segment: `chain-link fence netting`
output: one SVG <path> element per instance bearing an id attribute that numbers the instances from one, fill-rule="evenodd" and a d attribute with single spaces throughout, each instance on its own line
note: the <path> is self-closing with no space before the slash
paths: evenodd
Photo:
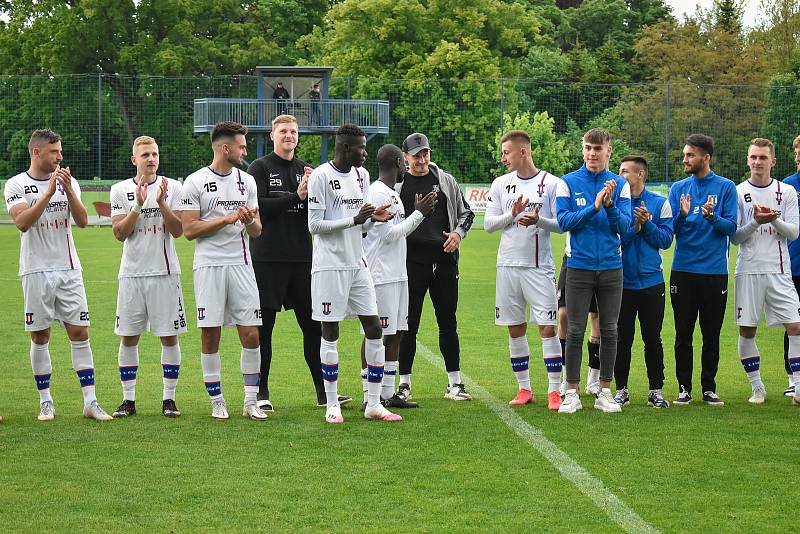
<path id="1" fill-rule="evenodd" d="M 800 86 L 711 86 L 686 83 L 625 85 L 556 83 L 528 80 L 411 81 L 362 78 L 332 78 L 329 98 L 386 100 L 390 102 L 389 135 L 377 135 L 368 142 L 371 155 L 384 143 L 400 144 L 405 136 L 416 131 L 429 134 L 434 160 L 466 183 L 487 183 L 502 170 L 499 161 L 499 133 L 518 126 L 532 132 L 536 161 L 556 175 L 581 165 L 581 135 L 588 127 L 607 127 L 615 138 L 613 166 L 621 155 L 635 152 L 650 158 L 652 181 L 673 181 L 682 177 L 681 152 L 687 135 L 698 132 L 709 134 L 717 141 L 713 169 L 739 182 L 747 173 L 746 152 L 749 139 L 760 135 L 772 138 L 778 147 L 778 164 L 774 175 L 782 177 L 795 171 L 790 141 L 800 133 Z M 28 166 L 27 142 L 32 130 L 49 126 L 63 136 L 65 162 L 78 178 L 114 181 L 129 177 L 133 170 L 129 159 L 132 140 L 139 135 L 153 135 L 161 147 L 161 172 L 180 179 L 211 160 L 208 134 L 193 134 L 193 101 L 200 98 L 256 98 L 258 78 L 251 76 L 187 77 L 175 78 L 96 75 L 0 77 L 0 143 L 7 156 L 0 161 L 0 178 L 10 177 Z M 298 154 L 310 162 L 320 161 L 320 138 L 304 134 Z M 250 157 L 255 156 L 255 142 L 251 140 Z M 367 165 L 374 171 L 374 156 Z"/>

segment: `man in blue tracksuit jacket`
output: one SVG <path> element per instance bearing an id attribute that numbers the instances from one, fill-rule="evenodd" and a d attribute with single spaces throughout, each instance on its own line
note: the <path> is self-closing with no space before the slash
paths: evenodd
<path id="1" fill-rule="evenodd" d="M 687 405 L 692 401 L 693 335 L 698 314 L 703 340 L 701 363 L 701 381 L 704 403 L 721 407 L 725 403 L 717 396 L 715 379 L 719 362 L 719 339 L 727 302 L 728 284 L 728 256 L 730 240 L 735 234 L 737 223 L 738 196 L 734 182 L 711 171 L 710 162 L 714 149 L 713 139 L 703 134 L 692 134 L 687 140 L 683 152 L 684 171 L 691 176 L 673 184 L 668 198 L 674 215 L 673 223 L 676 244 L 670 280 L 670 291 L 676 332 L 675 345 L 676 376 L 679 387 L 679 397 L 673 402 L 677 405 Z"/>
<path id="2" fill-rule="evenodd" d="M 792 276 L 795 287 L 800 295 L 800 239 L 789 242 L 788 248 L 790 255 L 792 270 Z M 785 178 L 783 181 L 788 184 L 793 186 L 798 192 L 800 198 L 800 134 L 793 140 L 793 148 L 797 172 Z M 795 392 L 795 388 L 800 386 L 800 384 L 793 383 L 793 376 L 789 365 L 788 356 L 788 334 L 784 333 L 784 355 L 785 369 L 789 379 L 789 387 L 783 392 L 787 396 L 793 396 Z"/>
<path id="3" fill-rule="evenodd" d="M 614 401 L 610 388 L 616 355 L 617 325 L 621 301 L 623 280 L 620 235 L 626 232 L 631 223 L 630 187 L 625 180 L 607 169 L 611 153 L 610 136 L 606 130 L 594 128 L 583 136 L 583 155 L 585 164 L 579 169 L 563 176 L 557 191 L 557 217 L 560 230 L 569 233 L 567 244 L 566 306 L 568 317 L 568 328 L 565 356 L 567 391 L 558 413 L 572 413 L 582 408 L 578 394 L 580 377 L 582 345 L 590 302 L 596 296 L 600 323 L 600 391 L 594 407 L 606 412 L 621 411 L 621 406 Z"/>
<path id="4" fill-rule="evenodd" d="M 671 207 L 666 198 L 645 188 L 648 171 L 647 160 L 641 156 L 624 156 L 621 161 L 619 174 L 630 184 L 633 223 L 622 236 L 623 284 L 622 302 L 618 322 L 618 334 L 619 338 L 614 372 L 617 391 L 614 399 L 622 406 L 629 404 L 628 380 L 631 362 L 631 350 L 634 338 L 636 317 L 638 315 L 644 347 L 644 354 L 649 384 L 648 405 L 658 408 L 668 408 L 669 404 L 662 392 L 664 381 L 664 357 L 661 336 L 665 304 L 665 288 L 660 250 L 671 247 L 673 236 L 673 219 Z"/>

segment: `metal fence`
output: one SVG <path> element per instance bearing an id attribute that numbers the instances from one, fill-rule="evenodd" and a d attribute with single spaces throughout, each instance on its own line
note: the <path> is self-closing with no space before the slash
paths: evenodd
<path id="1" fill-rule="evenodd" d="M 591 126 L 609 127 L 614 137 L 615 158 L 630 152 L 642 153 L 650 159 L 653 181 L 672 181 L 682 177 L 681 150 L 688 134 L 703 131 L 717 140 L 713 169 L 737 181 L 746 175 L 746 148 L 751 137 L 770 136 L 778 145 L 777 177 L 794 172 L 790 140 L 800 132 L 800 87 L 709 86 L 685 83 L 625 85 L 555 83 L 530 80 L 413 81 L 364 78 L 333 78 L 329 98 L 389 101 L 389 134 L 374 137 L 367 148 L 373 156 L 382 143 L 400 144 L 406 135 L 417 130 L 429 134 L 434 160 L 466 183 L 487 183 L 502 170 L 499 162 L 497 141 L 499 133 L 517 122 L 521 114 L 547 112 L 552 121 L 552 147 L 538 147 L 562 151 L 565 163 L 549 170 L 559 173 L 581 165 L 580 135 Z M 256 98 L 256 76 L 183 77 L 178 78 L 97 75 L 64 76 L 0 76 L 0 144 L 6 156 L 0 159 L 0 179 L 9 177 L 28 167 L 27 141 L 33 128 L 50 127 L 64 136 L 64 161 L 77 177 L 87 179 L 119 180 L 131 176 L 130 149 L 134 136 L 153 135 L 160 143 L 162 173 L 180 178 L 209 162 L 211 153 L 207 134 L 193 134 L 193 103 L 195 99 L 229 98 L 246 99 Z M 320 138 L 304 134 L 298 154 L 309 162 L 319 162 Z M 367 163 L 374 172 L 374 156 Z"/>

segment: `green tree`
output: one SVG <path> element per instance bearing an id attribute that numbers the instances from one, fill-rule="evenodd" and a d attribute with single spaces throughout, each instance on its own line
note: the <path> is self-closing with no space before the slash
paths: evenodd
<path id="1" fill-rule="evenodd" d="M 763 117 L 763 129 L 764 135 L 775 143 L 778 162 L 773 171 L 773 175 L 781 178 L 797 171 L 792 146 L 793 139 L 800 134 L 800 76 L 793 73 L 788 73 L 775 76 L 770 82 L 767 93 L 766 106 Z"/>

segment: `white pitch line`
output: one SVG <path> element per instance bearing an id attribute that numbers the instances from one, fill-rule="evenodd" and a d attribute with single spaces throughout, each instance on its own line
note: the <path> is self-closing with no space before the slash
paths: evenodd
<path id="1" fill-rule="evenodd" d="M 501 402 L 475 381 L 462 372 L 461 377 L 473 396 L 480 400 L 512 430 L 531 445 L 543 456 L 568 480 L 580 491 L 592 500 L 596 506 L 621 528 L 627 532 L 638 533 L 655 533 L 660 532 L 624 503 L 605 486 L 602 481 L 592 475 L 549 439 L 537 428 L 524 420 L 505 403 Z M 417 341 L 418 349 L 427 361 L 442 371 L 446 371 L 442 360 L 423 344 Z"/>

